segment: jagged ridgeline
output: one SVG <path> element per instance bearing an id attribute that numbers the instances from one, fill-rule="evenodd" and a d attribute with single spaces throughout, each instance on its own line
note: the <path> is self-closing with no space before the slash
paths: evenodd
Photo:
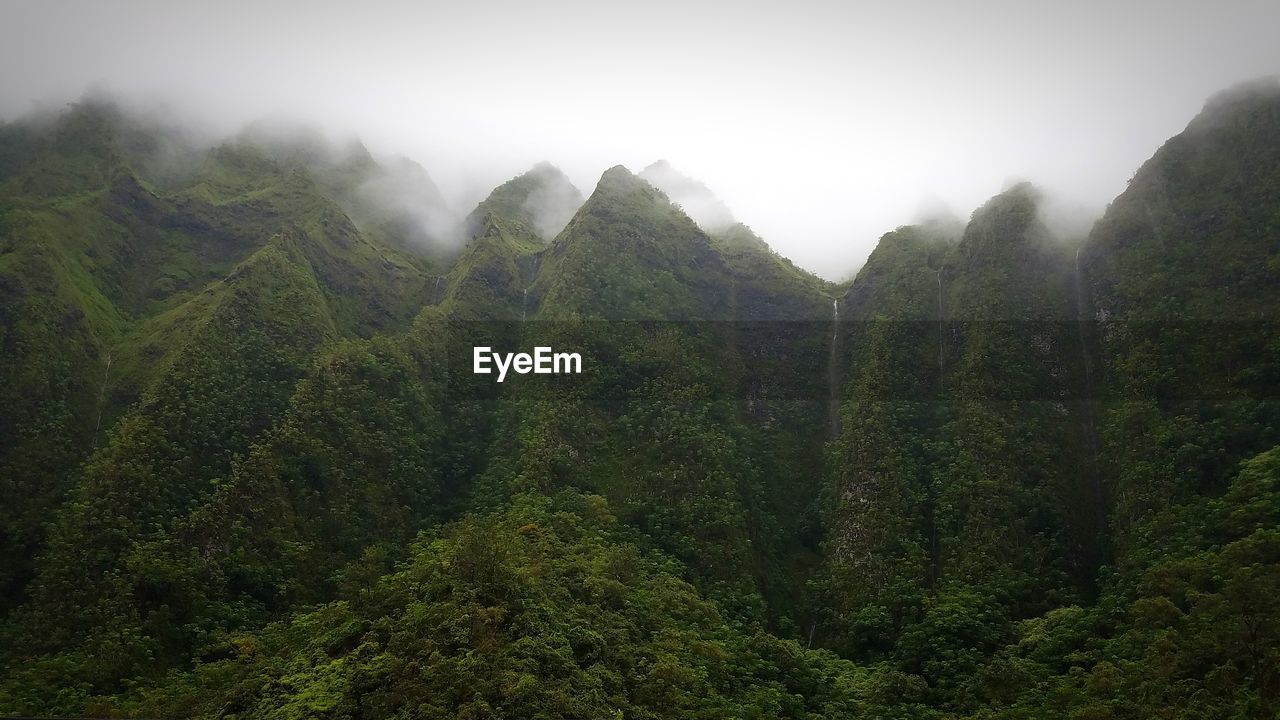
<path id="1" fill-rule="evenodd" d="M 1001 194 L 976 211 L 958 238 L 929 227 L 905 227 L 885 236 L 846 295 L 845 358 L 853 379 L 846 383 L 827 496 L 827 551 L 831 642 L 871 659 L 894 651 L 941 606 L 952 605 L 987 621 L 1035 617 L 1091 593 L 1104 535 L 1087 442 L 1087 394 L 1072 282 L 1072 239 L 1052 237 L 1038 215 L 1039 193 L 1024 183 Z M 926 657 L 902 657 L 907 666 L 931 680 Z M 956 638 L 948 642 L 971 643 L 979 638 Z"/>
<path id="2" fill-rule="evenodd" d="M 166 459 L 125 451 L 128 461 L 154 468 L 156 484 L 181 505 L 199 485 L 226 471 L 227 462 L 272 422 L 319 349 L 341 338 L 367 336 L 408 325 L 426 291 L 428 261 L 372 240 L 357 229 L 341 203 L 303 164 L 268 159 L 266 150 L 242 140 L 206 149 L 187 142 L 178 131 L 132 119 L 110 104 L 91 100 L 58 115 L 3 127 L 2 252 L 0 259 L 3 365 L 0 471 L 4 484 L 4 534 L 6 606 L 19 597 L 52 510 L 79 481 L 94 449 L 124 448 L 148 432 L 165 447 Z M 111 471 L 102 481 L 125 486 L 146 504 L 166 505 L 133 475 Z M 372 166 L 362 165 L 347 180 L 357 187 Z"/>
<path id="3" fill-rule="evenodd" d="M 1280 288 L 1280 88 L 1272 80 L 1223 94 L 1144 165 L 1087 237 L 1057 237 L 1033 185 L 1014 185 L 959 222 L 903 227 L 886 234 L 852 283 L 825 283 L 776 254 L 703 185 L 660 161 L 639 173 L 610 168 L 586 198 L 557 168 L 544 163 L 501 185 L 469 213 L 450 210 L 424 169 L 298 128 L 257 124 L 227 142 L 207 143 L 99 100 L 0 126 L 0 682 L 0 715 L 316 717 L 1274 717 L 1280 699 L 1280 419 L 1277 315 Z M 581 354 L 581 375 L 473 375 L 473 347 L 513 351 L 545 346 Z"/>

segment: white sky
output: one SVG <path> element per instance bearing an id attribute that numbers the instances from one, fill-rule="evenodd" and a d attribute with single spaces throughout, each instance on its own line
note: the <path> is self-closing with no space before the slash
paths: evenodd
<path id="1" fill-rule="evenodd" d="M 834 280 L 859 267 L 879 236 L 940 202 L 963 216 L 1014 179 L 1031 179 L 1065 202 L 1101 208 L 1166 138 L 1182 129 L 1210 94 L 1240 81 L 1280 72 L 1280 1 L 1168 2 L 850 2 L 799 0 L 780 2 L 505 0 L 400 3 L 240 2 L 205 3 L 0 0 L 0 117 L 10 119 L 35 107 L 76 99 L 93 83 L 128 96 L 163 97 L 224 132 L 263 115 L 284 115 L 359 134 L 375 152 L 407 154 L 423 164 L 463 214 L 493 186 L 544 159 L 559 165 L 588 194 L 603 170 L 619 162 L 637 171 L 659 157 L 711 187 L 744 222 L 802 266 Z"/>

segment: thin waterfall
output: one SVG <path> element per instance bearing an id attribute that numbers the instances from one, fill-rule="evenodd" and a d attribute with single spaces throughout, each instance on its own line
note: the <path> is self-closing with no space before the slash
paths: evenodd
<path id="1" fill-rule="evenodd" d="M 938 361 L 939 375 L 939 390 L 943 388 L 944 366 L 945 334 L 943 307 L 942 267 L 936 271 L 937 294 L 938 327 L 939 337 L 939 357 Z"/>
<path id="2" fill-rule="evenodd" d="M 531 257 L 531 268 L 525 281 L 527 283 L 522 291 L 521 325 L 523 325 L 527 317 L 528 303 L 528 289 L 536 281 L 543 256 L 541 252 Z"/>
<path id="3" fill-rule="evenodd" d="M 1080 247 L 1075 250 L 1074 271 L 1074 284 L 1076 311 L 1086 387 L 1087 399 L 1093 399 L 1092 365 L 1086 341 L 1085 323 L 1088 322 L 1088 309 L 1083 286 L 1083 278 L 1080 266 Z"/>
<path id="4" fill-rule="evenodd" d="M 95 424 L 93 442 L 93 448 L 96 448 L 101 424 L 102 417 L 106 404 L 106 394 L 110 376 L 109 375 L 112 363 L 112 354 L 109 349 L 106 354 L 106 361 L 104 371 L 103 380 L 98 395 L 98 410 Z"/>
<path id="5" fill-rule="evenodd" d="M 828 369 L 829 415 L 831 437 L 836 437 L 840 430 L 838 379 L 839 299 L 833 298 L 832 332 L 830 345 Z"/>
<path id="6" fill-rule="evenodd" d="M 1097 409 L 1094 383 L 1092 375 L 1092 360 L 1089 349 L 1087 324 L 1090 320 L 1089 309 L 1080 262 L 1080 247 L 1075 252 L 1073 279 L 1076 309 L 1076 316 L 1084 382 L 1084 395 L 1082 405 L 1083 427 L 1088 458 L 1088 470 L 1091 476 L 1094 503 L 1097 514 L 1095 520 L 1098 530 L 1098 537 L 1103 537 L 1102 530 L 1105 526 L 1105 513 L 1101 480 L 1101 471 L 1098 460 L 1099 446 L 1096 418 Z"/>
<path id="7" fill-rule="evenodd" d="M 930 589 L 936 588 L 940 573 L 940 552 L 937 513 L 937 499 L 935 486 L 931 483 L 926 488 L 925 515 L 928 540 L 928 585 Z M 943 268 L 939 267 L 935 272 L 937 292 L 937 322 L 939 342 L 938 357 L 938 394 L 936 411 L 940 409 L 944 401 L 942 395 L 945 384 L 945 343 L 944 298 L 942 275 Z"/>

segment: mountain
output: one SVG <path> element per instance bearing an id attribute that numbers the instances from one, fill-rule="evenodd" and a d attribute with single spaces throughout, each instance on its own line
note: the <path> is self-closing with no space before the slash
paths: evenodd
<path id="1" fill-rule="evenodd" d="M 544 242 L 552 240 L 565 226 L 585 200 L 581 193 L 557 167 L 545 162 L 537 165 L 525 173 L 497 187 L 467 218 L 467 227 L 478 227 L 488 214 L 495 214 L 510 222 L 523 224 Z"/>
<path id="2" fill-rule="evenodd" d="M 1260 514 L 1276 498 L 1265 470 L 1277 441 L 1272 392 L 1275 228 L 1277 85 L 1268 81 L 1220 97 L 1141 168 L 1082 244 L 1047 232 L 1033 188 L 1017 186 L 977 210 L 957 242 L 913 226 L 886 235 L 846 294 L 847 316 L 858 321 L 840 338 L 851 367 L 826 497 L 826 571 L 818 576 L 819 641 L 866 662 L 886 662 L 919 683 L 909 696 L 956 714 L 1008 717 L 1065 712 L 1129 717 L 1151 712 L 1268 717 L 1276 708 L 1273 662 L 1250 648 L 1275 634 L 1268 619 L 1243 635 L 1227 628 L 1231 616 L 1271 617 L 1272 604 L 1244 600 L 1276 580 L 1271 529 Z M 1231 681 L 1210 688 L 1202 679 L 1214 673 Z"/>
<path id="3" fill-rule="evenodd" d="M 498 186 L 468 215 L 463 224 L 468 239 L 445 280 L 444 293 L 455 316 L 476 319 L 513 320 L 526 317 L 533 308 L 529 293 L 548 241 L 556 235 L 582 203 L 582 195 L 559 170 L 548 164 L 541 163 L 525 173 Z"/>
<path id="4" fill-rule="evenodd" d="M 161 188 L 148 179 L 148 158 L 131 139 L 145 130 L 113 106 L 91 102 L 75 106 L 51 124 L 34 123 L 15 136 L 38 146 L 2 180 L 6 240 L 0 270 L 4 299 L 3 351 L 6 371 L 0 389 L 6 408 L 0 428 L 13 439 L 0 453 L 7 513 L 5 548 L 29 559 L 51 508 L 69 488 L 78 465 L 103 441 L 113 421 L 135 403 L 154 404 L 147 393 L 192 393 L 194 379 L 232 372 L 226 407 L 238 408 L 230 426 L 225 408 L 208 417 L 215 454 L 228 455 L 248 440 L 229 441 L 245 428 L 268 424 L 271 406 L 280 404 L 311 354 L 325 338 L 369 334 L 405 323 L 420 300 L 426 279 L 418 260 L 364 240 L 341 209 L 308 177 L 285 169 L 238 145 L 208 149 L 183 180 Z M 11 591 L 25 573 L 26 559 L 3 579 Z M 181 423 L 168 426 L 169 433 L 203 421 L 181 410 Z M 250 379 L 259 377 L 273 389 L 263 393 Z"/>
<path id="5" fill-rule="evenodd" d="M 360 141 L 335 142 L 316 129 L 291 123 L 273 123 L 264 121 L 249 126 L 236 137 L 235 141 L 281 167 L 307 173 L 349 216 L 352 222 L 365 234 L 377 240 L 438 262 L 446 261 L 457 247 L 459 221 L 424 168 L 406 157 L 375 159 Z"/>
<path id="6" fill-rule="evenodd" d="M 587 318 L 695 320 L 727 317 L 727 269 L 706 234 L 662 193 L 619 165 L 604 172 L 596 188 L 548 250 L 533 291 L 550 307 L 555 307 L 559 316 L 573 315 Z"/>
<path id="7" fill-rule="evenodd" d="M 1273 423 L 1274 325 L 1280 313 L 1274 291 L 1280 252 L 1275 233 L 1280 213 L 1272 199 L 1280 183 L 1280 126 L 1280 79 L 1228 90 L 1210 101 L 1201 114 L 1143 165 L 1095 228 L 1079 259 L 1093 314 L 1099 322 L 1100 365 L 1108 407 L 1103 429 L 1116 451 L 1114 493 L 1120 502 L 1118 529 L 1122 540 L 1175 503 L 1220 492 L 1242 460 L 1270 448 Z M 1138 433 L 1124 426 L 1136 422 L 1149 423 L 1148 432 Z"/>
<path id="8" fill-rule="evenodd" d="M 1052 684 L 1063 697 L 1120 713 L 1152 712 L 1263 717 L 1276 713 L 1275 654 L 1260 648 L 1274 646 L 1275 526 L 1267 514 L 1276 506 L 1274 459 L 1277 423 L 1274 393 L 1277 242 L 1280 219 L 1274 201 L 1280 182 L 1280 81 L 1272 79 L 1234 88 L 1212 99 L 1183 132 L 1168 141 L 1137 172 L 1092 231 L 1077 260 L 1082 315 L 1091 318 L 1085 338 L 1091 350 L 1101 482 L 1115 561 L 1097 606 L 1064 613 L 1057 622 L 1094 631 L 1077 642 L 1096 660 L 1089 677 L 1072 682 L 1061 669 Z M 1024 657 L 1040 653 L 1038 640 Z"/>
<path id="9" fill-rule="evenodd" d="M 713 234 L 723 232 L 738 223 L 729 208 L 704 184 L 677 171 L 666 160 L 658 160 L 642 170 L 639 177 L 665 193 L 675 203 L 706 232 Z"/>
<path id="10" fill-rule="evenodd" d="M 693 582 L 723 601 L 759 617 L 763 613 L 761 593 L 770 593 L 763 568 L 793 551 L 774 548 L 774 536 L 753 536 L 753 528 L 767 521 L 774 498 L 765 490 L 760 469 L 784 461 L 781 452 L 764 453 L 766 438 L 782 441 L 779 432 L 765 427 L 769 413 L 763 403 L 742 402 L 748 386 L 758 382 L 744 359 L 752 343 L 771 335 L 737 334 L 736 290 L 740 276 L 719 246 L 661 192 L 620 166 L 604 172 L 595 190 L 558 237 L 540 255 L 536 280 L 528 291 L 529 321 L 521 331 L 524 344 L 574 348 L 584 356 L 585 375 L 570 386 L 561 378 L 530 379 L 511 400 L 510 425 L 496 435 L 522 439 L 517 445 L 495 449 L 495 475 L 516 479 L 519 490 L 532 487 L 544 492 L 566 487 L 604 495 L 625 521 L 645 528 L 657 545 L 689 564 Z M 785 307 L 786 294 L 803 295 L 809 288 L 789 288 L 785 283 L 802 275 L 792 268 L 793 275 L 761 274 L 755 280 L 774 280 L 778 307 Z M 791 407 L 779 406 L 773 424 Z"/>
<path id="11" fill-rule="evenodd" d="M 1085 591 L 1095 558 L 1080 547 L 1098 537 L 1086 480 L 1077 460 L 1077 422 L 1070 412 L 1081 393 L 1074 373 L 1080 354 L 1070 293 L 1069 250 L 1038 221 L 1038 191 L 1025 184 L 1007 190 L 976 211 L 958 241 L 938 234 L 929 227 L 905 227 L 885 236 L 844 297 L 848 329 L 842 328 L 851 376 L 845 383 L 826 509 L 830 596 L 827 628 L 850 653 L 877 659 L 896 652 L 898 661 L 932 681 L 926 658 L 907 655 L 901 645 L 920 624 L 929 623 L 931 604 L 949 602 L 998 626 L 1013 619 L 1037 616 Z"/>
<path id="12" fill-rule="evenodd" d="M 960 223 L 938 220 L 887 232 L 851 283 L 829 284 L 783 259 L 699 184 L 659 162 L 637 175 L 620 166 L 606 170 L 585 199 L 556 168 L 543 163 L 497 187 L 460 221 L 442 201 L 426 169 L 300 128 L 260 125 L 217 143 L 96 99 L 0 126 L 0 544 L 0 712 L 29 716 L 216 717 L 1043 717 L 1273 717 L 1280 706 L 1280 424 L 1275 313 L 1280 295 L 1280 85 L 1268 80 L 1223 93 L 1143 166 L 1086 237 L 1058 235 L 1051 206 L 1032 184 L 1009 186 Z M 512 352 L 547 347 L 581 356 L 580 374 L 474 374 L 473 347 Z"/>

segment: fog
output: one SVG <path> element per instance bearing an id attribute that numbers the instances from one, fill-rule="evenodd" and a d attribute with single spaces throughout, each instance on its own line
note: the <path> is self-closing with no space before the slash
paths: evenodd
<path id="1" fill-rule="evenodd" d="M 665 160 L 660 160 L 647 167 L 639 173 L 640 177 L 664 192 L 670 200 L 681 207 L 686 214 L 704 230 L 711 233 L 719 233 L 734 225 L 737 221 L 730 208 L 709 188 L 702 183 L 681 173 Z"/>
<path id="2" fill-rule="evenodd" d="M 1212 94 L 1236 83 L 1280 71 L 1280 4 L 1270 0 L 1214 2 L 929 2 L 869 3 L 801 0 L 763 3 L 650 1 L 645 3 L 480 1 L 463 3 L 218 3 L 216 8 L 163 2 L 7 2 L 0 9 L 0 117 L 7 119 L 67 103 L 93 87 L 169 108 L 208 136 L 230 135 L 260 117 L 285 117 L 315 123 L 334 136 L 358 135 L 375 157 L 406 155 L 427 171 L 454 213 L 463 217 L 491 188 L 543 160 L 556 164 L 587 194 L 605 168 L 621 163 L 638 172 L 660 158 L 710 188 L 732 213 L 796 263 L 830 279 L 847 276 L 864 260 L 881 234 L 937 206 L 963 218 L 1015 178 L 1031 180 L 1065 208 L 1100 210 L 1165 139 L 1181 130 Z"/>
<path id="3" fill-rule="evenodd" d="M 524 200 L 523 209 L 528 212 L 533 219 L 534 228 L 544 240 L 551 240 L 565 227 L 585 199 L 581 192 L 569 179 L 548 163 L 540 163 L 528 172 L 540 177 L 540 181 Z"/>

